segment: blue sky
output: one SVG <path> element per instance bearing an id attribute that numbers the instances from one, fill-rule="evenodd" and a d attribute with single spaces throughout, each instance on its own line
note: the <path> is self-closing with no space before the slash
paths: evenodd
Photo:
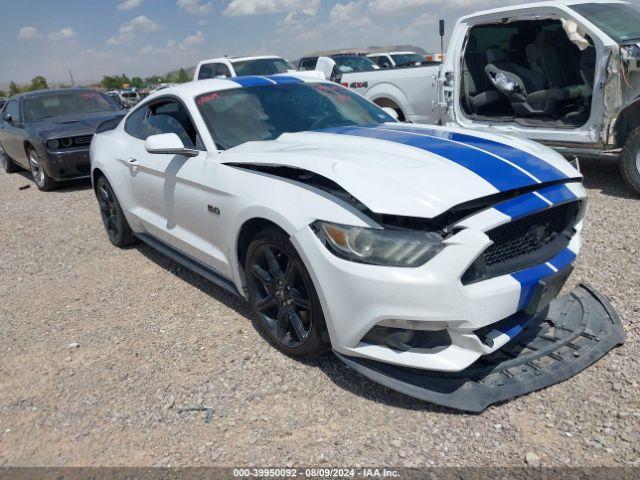
<path id="1" fill-rule="evenodd" d="M 105 74 L 149 75 L 195 65 L 199 59 L 225 55 L 273 53 L 292 59 L 318 49 L 411 43 L 429 50 L 438 50 L 437 18 L 446 18 L 449 31 L 458 16 L 481 9 L 523 2 L 515 0 L 187 0 L 0 0 L 0 85 L 11 81 L 26 82 L 36 75 L 44 75 L 51 83 L 68 82 L 70 68 L 78 82 L 98 80 Z"/>

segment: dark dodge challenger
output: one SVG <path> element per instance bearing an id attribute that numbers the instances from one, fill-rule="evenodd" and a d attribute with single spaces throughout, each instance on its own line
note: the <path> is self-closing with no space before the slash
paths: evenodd
<path id="1" fill-rule="evenodd" d="M 37 185 L 40 190 L 53 190 L 61 181 L 89 177 L 90 169 L 89 148 L 93 134 L 99 124 L 111 119 L 115 121 L 126 114 L 121 108 L 101 93 L 88 89 L 60 89 L 31 92 L 11 97 L 4 106 L 0 116 L 0 160 L 7 173 L 13 173 L 22 168 L 30 170 Z"/>

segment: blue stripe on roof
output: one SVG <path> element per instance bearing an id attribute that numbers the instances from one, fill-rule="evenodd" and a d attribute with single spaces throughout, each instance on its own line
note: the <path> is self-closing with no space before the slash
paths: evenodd
<path id="1" fill-rule="evenodd" d="M 269 79 L 274 81 L 278 84 L 296 84 L 305 83 L 304 81 L 299 78 L 291 76 L 283 75 L 276 75 L 268 77 Z"/>
<path id="2" fill-rule="evenodd" d="M 322 130 L 322 132 L 380 139 L 415 147 L 433 153 L 456 163 L 470 170 L 488 182 L 500 191 L 504 191 L 533 185 L 537 183 L 534 179 L 507 163 L 487 153 L 451 141 L 438 132 L 442 138 L 437 138 L 426 136 L 416 135 L 399 130 L 392 131 L 371 126 L 369 127 L 340 127 Z"/>
<path id="3" fill-rule="evenodd" d="M 446 135 L 451 140 L 461 142 L 473 147 L 482 149 L 499 156 L 509 161 L 530 173 L 543 182 L 555 181 L 568 178 L 566 175 L 545 160 L 509 145 L 492 140 L 466 134 L 430 129 L 418 128 L 404 125 L 400 126 L 393 125 L 389 126 L 385 125 L 385 128 L 388 128 L 415 133 L 422 133 L 427 135 L 440 136 Z"/>
<path id="4" fill-rule="evenodd" d="M 236 83 L 243 87 L 250 87 L 261 86 L 274 85 L 274 82 L 262 77 L 256 76 L 245 76 L 243 77 L 233 77 L 231 80 Z"/>
<path id="5" fill-rule="evenodd" d="M 566 185 L 563 184 L 559 185 L 555 185 L 538 190 L 538 193 L 542 195 L 550 201 L 555 204 L 566 202 L 577 198 Z"/>
<path id="6" fill-rule="evenodd" d="M 544 209 L 549 207 L 549 204 L 533 193 L 529 193 L 510 199 L 495 206 L 495 209 L 509 216 L 514 219 L 528 215 L 536 211 Z"/>

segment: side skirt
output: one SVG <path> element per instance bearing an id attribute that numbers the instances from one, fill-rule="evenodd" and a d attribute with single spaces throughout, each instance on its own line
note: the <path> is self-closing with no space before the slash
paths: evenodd
<path id="1" fill-rule="evenodd" d="M 168 245 L 164 242 L 148 234 L 136 234 L 137 237 L 146 244 L 185 267 L 215 284 L 230 293 L 241 298 L 242 297 L 232 281 L 218 273 L 206 265 L 195 259 Z"/>

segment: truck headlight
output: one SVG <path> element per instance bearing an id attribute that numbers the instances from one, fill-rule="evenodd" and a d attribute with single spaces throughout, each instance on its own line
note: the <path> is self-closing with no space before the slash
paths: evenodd
<path id="1" fill-rule="evenodd" d="M 380 229 L 374 229 L 342 225 L 319 221 L 313 223 L 313 228 L 317 235 L 333 253 L 343 258 L 357 262 L 377 265 L 407 267 L 416 267 L 422 265 L 431 259 L 444 248 L 443 238 L 436 232 Z"/>

